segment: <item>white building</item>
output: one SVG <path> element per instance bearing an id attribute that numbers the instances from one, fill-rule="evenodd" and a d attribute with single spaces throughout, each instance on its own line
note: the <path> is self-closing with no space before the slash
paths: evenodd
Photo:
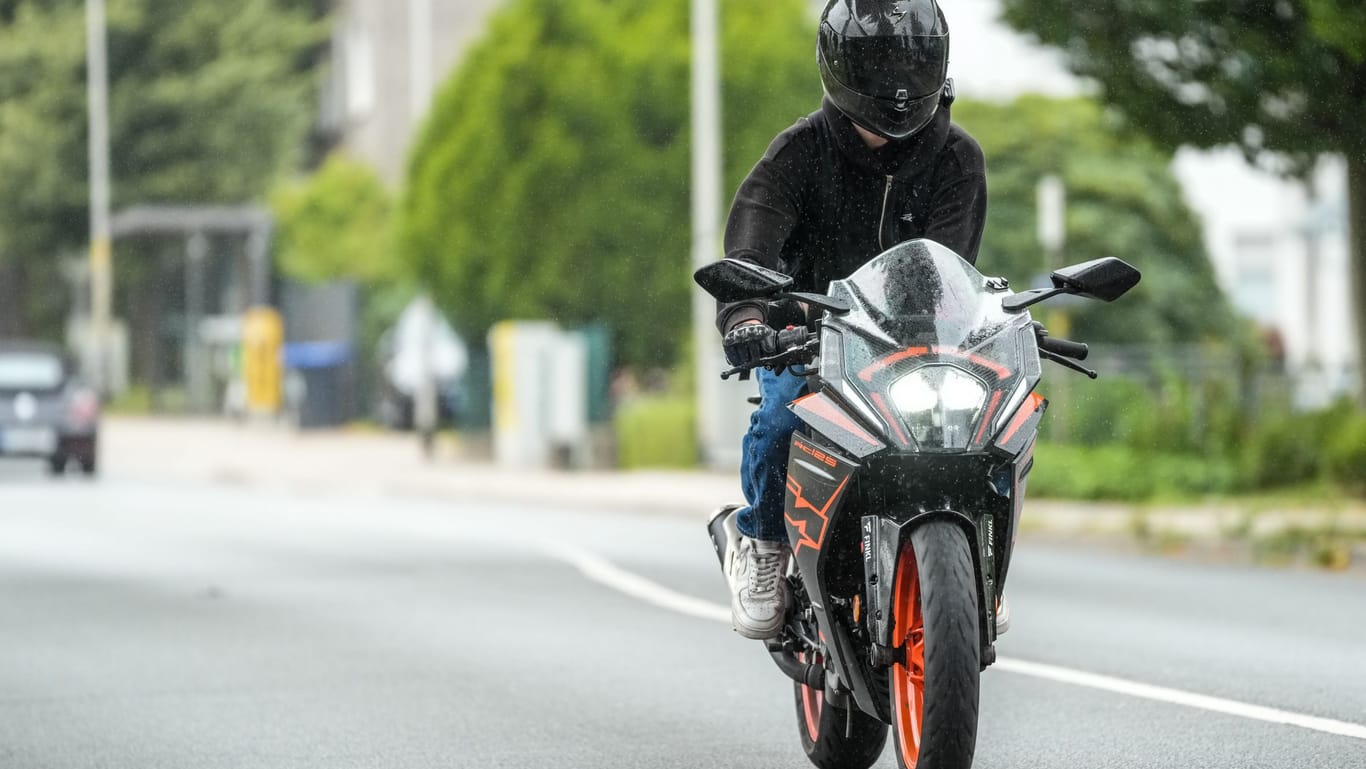
<path id="1" fill-rule="evenodd" d="M 333 65 L 322 115 L 324 127 L 342 137 L 342 145 L 349 153 L 372 164 L 389 184 L 395 185 L 402 181 L 411 144 L 433 93 L 459 63 L 464 49 L 482 34 L 488 16 L 501 0 L 339 0 L 332 46 Z"/>

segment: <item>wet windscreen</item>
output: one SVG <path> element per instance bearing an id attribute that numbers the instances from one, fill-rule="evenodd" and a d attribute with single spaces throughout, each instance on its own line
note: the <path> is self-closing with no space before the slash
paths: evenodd
<path id="1" fill-rule="evenodd" d="M 871 332 L 899 345 L 923 344 L 962 348 L 970 348 L 998 333 L 1012 318 L 1001 309 L 1001 295 L 986 288 L 986 280 L 974 267 L 943 246 L 928 240 L 914 240 L 900 245 L 875 258 L 846 279 L 832 284 L 832 294 L 851 303 L 855 310 L 844 319 L 856 331 Z"/>

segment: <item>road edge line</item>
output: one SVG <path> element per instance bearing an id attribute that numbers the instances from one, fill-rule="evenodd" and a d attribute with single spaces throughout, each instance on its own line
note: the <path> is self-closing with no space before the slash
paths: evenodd
<path id="1" fill-rule="evenodd" d="M 1338 736 L 1366 740 L 1366 725 L 1307 715 L 1197 693 L 1052 665 L 999 656 L 992 667 L 1003 671 L 1067 684 L 1270 723 L 1288 725 Z M 625 570 L 598 555 L 569 545 L 543 542 L 540 549 L 548 555 L 573 566 L 589 579 L 632 597 L 684 615 L 730 624 L 731 616 L 729 607 L 680 593 L 644 577 Z"/>

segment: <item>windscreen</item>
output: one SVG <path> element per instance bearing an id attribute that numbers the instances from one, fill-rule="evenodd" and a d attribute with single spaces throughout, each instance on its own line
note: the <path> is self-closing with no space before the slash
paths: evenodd
<path id="1" fill-rule="evenodd" d="M 833 282 L 831 289 L 833 295 L 850 303 L 855 310 L 841 319 L 845 324 L 867 336 L 880 337 L 897 346 L 927 345 L 960 348 L 974 347 L 1002 330 L 1014 318 L 1001 310 L 1001 295 L 987 288 L 985 278 L 972 266 L 945 247 L 928 240 L 913 240 L 902 244 L 873 259 L 845 280 Z"/>
<path id="2" fill-rule="evenodd" d="M 55 389 L 61 385 L 63 378 L 63 367 L 60 359 L 52 354 L 37 352 L 10 352 L 0 354 L 0 390 L 42 390 Z"/>

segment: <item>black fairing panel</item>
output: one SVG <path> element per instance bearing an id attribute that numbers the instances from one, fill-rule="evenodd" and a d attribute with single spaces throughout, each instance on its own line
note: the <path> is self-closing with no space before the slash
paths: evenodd
<path id="1" fill-rule="evenodd" d="M 790 448 L 785 505 L 785 522 L 789 540 L 803 585 L 810 600 L 822 641 L 838 647 L 839 653 L 830 658 L 838 677 L 849 686 L 861 707 L 870 712 L 878 712 L 876 703 L 869 695 L 868 680 L 848 628 L 852 627 L 852 617 L 834 616 L 848 610 L 837 605 L 855 593 L 862 581 L 861 561 L 859 557 L 857 520 L 851 521 L 845 510 L 860 465 L 840 452 L 822 437 L 795 434 Z"/>

